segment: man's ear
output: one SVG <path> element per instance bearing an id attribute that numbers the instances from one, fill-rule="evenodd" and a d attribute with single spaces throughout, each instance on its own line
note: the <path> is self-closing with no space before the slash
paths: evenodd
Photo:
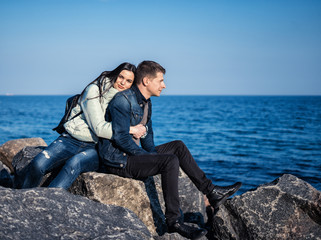
<path id="1" fill-rule="evenodd" d="M 146 86 L 148 85 L 150 81 L 148 77 L 144 77 L 142 80 L 143 85 Z"/>

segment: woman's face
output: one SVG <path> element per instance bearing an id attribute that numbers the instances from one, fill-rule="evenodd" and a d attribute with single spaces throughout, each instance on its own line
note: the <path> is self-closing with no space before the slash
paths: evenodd
<path id="1" fill-rule="evenodd" d="M 114 83 L 113 87 L 119 91 L 122 91 L 130 88 L 132 85 L 134 81 L 134 73 L 130 71 L 126 70 L 122 70 L 118 76 L 115 83 Z"/>

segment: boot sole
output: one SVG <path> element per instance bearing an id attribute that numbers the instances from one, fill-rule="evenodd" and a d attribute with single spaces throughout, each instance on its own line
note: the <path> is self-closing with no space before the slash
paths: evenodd
<path id="1" fill-rule="evenodd" d="M 201 232 L 203 233 L 198 236 L 193 238 L 192 239 L 192 240 L 196 240 L 201 238 L 207 234 L 208 232 L 205 228 L 203 232 Z"/>
<path id="2" fill-rule="evenodd" d="M 188 238 L 187 236 L 184 236 L 180 233 L 176 231 L 169 231 L 167 232 L 171 234 L 172 233 L 176 233 L 184 237 L 185 238 L 191 239 L 192 240 L 196 240 L 201 238 L 207 234 L 209 232 L 205 229 L 202 229 L 204 230 L 200 233 L 201 234 L 192 238 Z"/>

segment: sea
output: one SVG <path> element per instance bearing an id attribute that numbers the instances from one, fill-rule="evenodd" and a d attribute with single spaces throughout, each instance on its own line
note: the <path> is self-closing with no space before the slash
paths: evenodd
<path id="1" fill-rule="evenodd" d="M 156 145 L 175 140 L 181 140 L 186 144 L 199 166 L 214 183 L 223 186 L 239 181 L 244 183 L 237 194 L 241 194 L 258 186 L 272 181 L 284 174 L 292 174 L 307 182 L 320 191 L 321 187 L 321 96 L 171 96 L 152 97 L 153 107 L 152 117 L 155 143 Z M 64 113 L 65 101 L 70 96 L 0 96 L 0 145 L 12 139 L 39 137 L 43 139 L 48 145 L 58 137 L 57 133 L 51 130 L 57 125 Z"/>

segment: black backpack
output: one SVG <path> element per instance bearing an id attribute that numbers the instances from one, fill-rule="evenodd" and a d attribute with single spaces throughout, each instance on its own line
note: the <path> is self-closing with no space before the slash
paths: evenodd
<path id="1" fill-rule="evenodd" d="M 65 131 L 64 124 L 67 122 L 70 115 L 72 109 L 77 105 L 79 98 L 81 95 L 82 94 L 77 94 L 67 99 L 66 104 L 65 113 L 64 115 L 57 126 L 51 130 L 58 132 L 57 133 L 61 134 Z M 71 120 L 80 115 L 83 111 L 82 110 L 70 119 Z"/>

